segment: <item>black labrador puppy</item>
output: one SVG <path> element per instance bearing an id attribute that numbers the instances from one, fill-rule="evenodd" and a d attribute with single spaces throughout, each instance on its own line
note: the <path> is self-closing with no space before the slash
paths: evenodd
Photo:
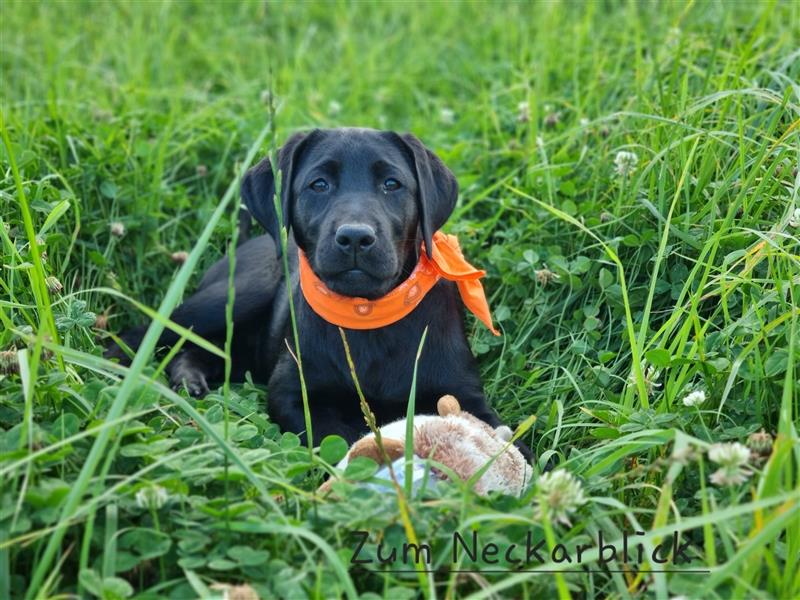
<path id="1" fill-rule="evenodd" d="M 347 128 L 296 134 L 279 150 L 278 161 L 283 181 L 281 199 L 283 218 L 290 230 L 288 254 L 303 370 L 309 396 L 314 440 L 318 442 L 328 434 L 341 434 L 350 444 L 367 431 L 338 327 L 321 318 L 309 305 L 299 287 L 298 248 L 303 251 L 313 272 L 329 289 L 343 296 L 378 299 L 403 282 L 419 262 L 422 242 L 430 249 L 432 236 L 445 223 L 455 206 L 459 187 L 451 171 L 413 135 L 365 129 Z M 410 314 L 393 324 L 370 330 L 345 330 L 361 387 L 380 425 L 405 416 L 415 356 L 425 326 L 429 329 L 417 371 L 416 404 L 418 413 L 435 413 L 437 400 L 444 394 L 454 394 L 463 408 L 494 427 L 501 423 L 486 401 L 475 360 L 467 344 L 462 303 L 455 283 L 441 279 Z M 305 426 L 300 383 L 289 317 L 289 306 L 280 253 L 279 224 L 273 201 L 276 186 L 268 158 L 247 172 L 240 187 L 244 205 L 268 233 L 241 243 L 236 252 L 233 349 L 234 379 L 242 380 L 248 370 L 255 381 L 267 383 L 269 416 L 285 430 L 304 434 Z M 220 345 L 224 339 L 229 264 L 226 257 L 208 269 L 196 293 L 172 313 L 171 320 Z M 169 367 L 171 383 L 197 396 L 208 392 L 208 383 L 223 378 L 223 362 L 197 347 L 188 347 L 179 353 Z M 138 347 L 146 327 L 121 335 L 129 347 Z M 178 336 L 167 330 L 159 343 L 173 345 Z"/>

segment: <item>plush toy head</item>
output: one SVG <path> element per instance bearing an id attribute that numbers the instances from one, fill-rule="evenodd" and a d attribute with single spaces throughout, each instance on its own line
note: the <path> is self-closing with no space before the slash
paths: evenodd
<path id="1" fill-rule="evenodd" d="M 493 461 L 476 482 L 473 489 L 480 495 L 485 495 L 492 491 L 500 491 L 507 494 L 519 496 L 531 479 L 532 470 L 516 447 L 509 443 L 512 434 L 508 427 L 502 426 L 495 429 L 468 413 L 461 410 L 458 402 L 452 395 L 442 396 L 437 405 L 438 415 L 419 415 L 414 417 L 414 455 L 422 459 L 430 459 L 445 466 L 463 480 L 468 480 L 488 463 Z M 381 427 L 381 436 L 384 448 L 391 462 L 404 456 L 406 421 L 402 419 Z M 358 456 L 367 456 L 380 464 L 385 462 L 373 434 L 369 433 L 355 443 L 338 466 L 343 469 L 350 460 Z M 432 470 L 435 477 L 446 478 L 446 474 L 434 466 Z"/>

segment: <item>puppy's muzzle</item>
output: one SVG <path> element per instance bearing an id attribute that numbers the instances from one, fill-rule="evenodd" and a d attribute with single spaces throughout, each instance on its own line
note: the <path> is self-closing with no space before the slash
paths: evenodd
<path id="1" fill-rule="evenodd" d="M 372 249 L 376 242 L 376 236 L 374 228 L 365 224 L 358 224 L 348 223 L 338 227 L 335 236 L 335 244 L 338 249 L 348 255 L 356 256 L 367 253 Z"/>

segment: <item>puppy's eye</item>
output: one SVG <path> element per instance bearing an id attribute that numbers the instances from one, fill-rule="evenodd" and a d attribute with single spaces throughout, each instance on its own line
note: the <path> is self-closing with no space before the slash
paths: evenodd
<path id="1" fill-rule="evenodd" d="M 318 178 L 310 184 L 309 188 L 315 192 L 320 193 L 328 191 L 330 187 L 329 183 L 323 178 Z"/>
<path id="2" fill-rule="evenodd" d="M 383 186 L 384 191 L 396 191 L 402 187 L 399 181 L 393 178 L 389 178 L 384 181 Z"/>

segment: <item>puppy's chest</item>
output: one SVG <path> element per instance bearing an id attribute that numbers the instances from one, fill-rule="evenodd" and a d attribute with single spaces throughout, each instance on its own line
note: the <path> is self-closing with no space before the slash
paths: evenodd
<path id="1" fill-rule="evenodd" d="M 364 332 L 351 330 L 346 333 L 351 358 L 362 390 L 370 401 L 375 400 L 383 403 L 406 402 L 412 379 L 418 343 L 410 343 L 405 336 L 383 331 Z M 305 369 L 306 378 L 312 388 L 327 389 L 336 389 L 355 394 L 355 387 L 342 340 L 338 328 L 327 328 L 326 332 L 318 331 L 316 338 L 303 345 L 303 362 L 309 367 Z M 427 368 L 421 364 L 420 369 Z"/>
<path id="2" fill-rule="evenodd" d="M 452 370 L 449 366 L 456 348 L 466 344 L 459 326 L 461 316 L 454 309 L 452 291 L 446 286 L 438 286 L 415 311 L 400 321 L 382 328 L 367 330 L 346 330 L 345 334 L 351 357 L 362 390 L 370 402 L 379 402 L 387 407 L 396 404 L 405 406 L 412 382 L 415 360 L 424 329 L 429 328 L 418 366 L 417 389 L 418 397 L 426 394 L 432 383 L 452 379 Z M 339 328 L 323 320 L 303 301 L 300 307 L 305 328 L 300 330 L 305 375 L 311 389 L 340 390 L 345 394 L 355 394 L 355 388 Z"/>

